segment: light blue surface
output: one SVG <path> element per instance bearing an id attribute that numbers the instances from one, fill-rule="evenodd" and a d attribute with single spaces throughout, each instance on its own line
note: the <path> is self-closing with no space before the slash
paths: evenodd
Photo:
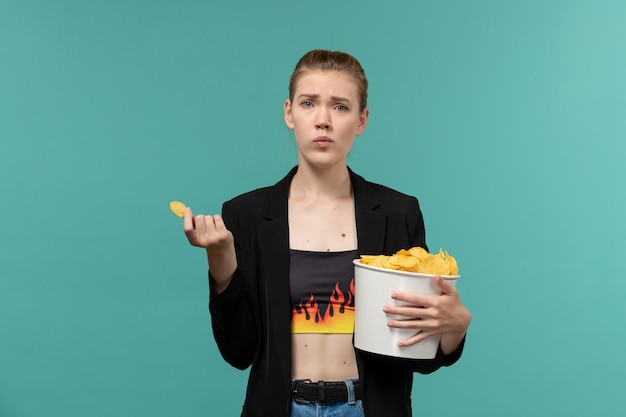
<path id="1" fill-rule="evenodd" d="M 223 201 L 245 191 L 276 182 L 296 161 L 296 150 L 281 115 L 289 76 L 299 56 L 313 48 L 343 49 L 359 57 L 370 79 L 370 124 L 350 155 L 350 167 L 365 177 L 419 197 L 425 217 L 430 249 L 445 248 L 459 260 L 462 277 L 457 288 L 474 316 L 464 356 L 456 366 L 415 380 L 413 402 L 416 416 L 614 416 L 626 414 L 622 393 L 626 374 L 625 283 L 626 221 L 626 163 L 626 3 L 619 1 L 531 1 L 275 2 L 0 0 L 0 417 L 236 416 L 240 412 L 247 374 L 228 367 L 220 357 L 211 335 L 204 254 L 186 244 L 180 221 L 169 212 L 168 201 L 178 199 L 202 212 L 217 213 Z"/>

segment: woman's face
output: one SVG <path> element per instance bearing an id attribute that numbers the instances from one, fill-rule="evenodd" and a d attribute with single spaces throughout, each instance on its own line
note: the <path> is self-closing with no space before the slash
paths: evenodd
<path id="1" fill-rule="evenodd" d="M 285 121 L 288 128 L 293 130 L 298 147 L 300 163 L 306 163 L 319 167 L 329 167 L 338 164 L 344 164 L 355 138 L 363 132 L 366 126 L 369 113 L 368 109 L 359 110 L 359 98 L 357 84 L 352 75 L 338 71 L 330 71 L 315 70 L 304 72 L 297 80 L 293 96 L 293 103 L 290 99 L 285 101 L 284 110 Z"/>

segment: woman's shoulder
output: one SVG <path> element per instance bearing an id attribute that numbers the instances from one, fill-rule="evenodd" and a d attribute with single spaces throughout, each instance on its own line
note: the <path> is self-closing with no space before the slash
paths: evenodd
<path id="1" fill-rule="evenodd" d="M 289 191 L 289 186 L 292 178 L 295 172 L 295 167 L 286 176 L 276 183 L 272 185 L 264 186 L 257 188 L 239 195 L 226 202 L 223 206 L 238 210 L 243 210 L 253 212 L 260 212 L 264 207 L 269 214 L 282 213 L 283 210 L 286 210 L 286 203 Z"/>
<path id="2" fill-rule="evenodd" d="M 232 198 L 225 203 L 225 205 L 240 207 L 254 207 L 258 206 L 261 202 L 265 200 L 269 194 L 273 186 L 265 186 L 255 189 L 251 190 L 239 195 Z"/>
<path id="3" fill-rule="evenodd" d="M 407 198 L 412 199 L 416 197 L 386 185 L 374 182 L 368 182 L 370 185 L 376 192 L 378 194 L 382 196 L 386 196 L 403 199 Z"/>
<path id="4" fill-rule="evenodd" d="M 352 180 L 356 189 L 368 195 L 369 193 L 377 199 L 380 204 L 387 204 L 389 203 L 394 204 L 398 202 L 407 202 L 417 200 L 415 196 L 398 190 L 389 186 L 373 181 L 368 180 L 357 174 L 352 171 Z"/>

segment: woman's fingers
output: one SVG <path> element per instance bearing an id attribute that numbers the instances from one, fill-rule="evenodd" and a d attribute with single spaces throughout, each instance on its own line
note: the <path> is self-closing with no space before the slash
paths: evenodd
<path id="1" fill-rule="evenodd" d="M 190 244 L 194 246 L 201 246 L 199 240 L 198 233 L 196 229 L 197 222 L 193 215 L 192 211 L 188 206 L 185 210 L 183 220 L 183 228 L 186 236 Z"/>
<path id="2" fill-rule="evenodd" d="M 215 229 L 218 233 L 222 233 L 226 231 L 227 230 L 224 222 L 222 217 L 218 214 L 217 214 L 213 216 L 212 221 Z"/>
<path id="3" fill-rule="evenodd" d="M 415 335 L 406 339 L 401 340 L 397 342 L 398 347 L 409 346 L 422 341 L 436 334 L 434 333 L 423 330 L 422 331 L 418 331 Z"/>
<path id="4" fill-rule="evenodd" d="M 420 294 L 410 292 L 402 291 L 395 291 L 391 294 L 391 298 L 397 302 L 402 302 L 413 305 L 426 305 L 431 302 L 436 296 Z"/>
<path id="5" fill-rule="evenodd" d="M 427 311 L 427 308 L 422 306 L 413 306 L 415 305 L 407 306 L 392 305 L 383 307 L 383 311 L 388 314 L 406 317 L 406 319 L 422 319 L 428 317 L 429 311 Z"/>
<path id="6" fill-rule="evenodd" d="M 183 226 L 185 233 L 192 231 L 193 231 L 194 227 L 193 220 L 193 215 L 192 211 L 190 207 L 186 207 L 184 212 L 183 219 Z"/>
<path id="7" fill-rule="evenodd" d="M 423 295 L 406 292 L 395 291 L 391 297 L 396 303 L 384 306 L 383 311 L 389 315 L 387 323 L 389 327 L 400 329 L 415 329 L 416 333 L 412 336 L 399 342 L 398 346 L 406 346 L 414 344 L 431 336 L 439 334 L 458 333 L 465 332 L 469 324 L 471 317 L 461 302 L 455 287 L 439 277 L 434 280 L 441 291 L 441 295 Z"/>
<path id="8" fill-rule="evenodd" d="M 442 276 L 437 275 L 435 278 L 435 282 L 436 284 L 442 292 L 443 295 L 452 294 L 456 292 L 456 287 L 446 280 L 441 277 Z"/>
<path id="9" fill-rule="evenodd" d="M 425 314 L 423 318 L 418 317 L 406 318 L 389 318 L 387 321 L 387 325 L 390 327 L 402 329 L 408 329 L 412 328 L 416 329 L 435 328 L 441 325 L 440 319 L 438 320 Z"/>
<path id="10" fill-rule="evenodd" d="M 210 245 L 221 242 L 223 238 L 231 233 L 227 229 L 221 216 L 199 215 L 194 216 L 190 208 L 187 207 L 184 214 L 183 227 L 185 233 L 190 243 L 194 246 L 208 248 Z"/>

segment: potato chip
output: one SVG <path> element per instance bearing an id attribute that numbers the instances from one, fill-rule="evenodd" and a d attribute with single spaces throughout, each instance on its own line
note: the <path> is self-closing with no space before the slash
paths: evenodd
<path id="1" fill-rule="evenodd" d="M 384 267 L 379 263 L 382 258 L 381 258 L 377 256 L 370 260 L 369 265 L 376 266 L 380 268 Z"/>
<path id="2" fill-rule="evenodd" d="M 409 249 L 408 252 L 413 256 L 417 258 L 421 261 L 429 255 L 429 254 L 424 248 L 417 246 Z"/>
<path id="3" fill-rule="evenodd" d="M 365 264 L 369 264 L 373 262 L 379 255 L 361 255 L 360 260 L 361 258 L 361 263 Z"/>
<path id="4" fill-rule="evenodd" d="M 450 275 L 458 275 L 459 269 L 455 258 L 448 254 L 447 250 L 445 253 L 446 257 L 445 258 L 450 268 Z"/>
<path id="5" fill-rule="evenodd" d="M 184 213 L 186 208 L 185 204 L 179 201 L 171 201 L 170 204 L 170 208 L 173 213 L 177 216 L 182 218 L 183 216 L 184 218 Z"/>
<path id="6" fill-rule="evenodd" d="M 452 275 L 458 275 L 459 271 L 456 259 L 442 249 L 436 254 L 432 254 L 420 247 L 414 247 L 407 250 L 403 248 L 391 256 L 381 255 L 361 255 L 360 263 L 364 264 L 387 269 L 428 274 L 449 276 Z"/>
<path id="7" fill-rule="evenodd" d="M 380 262 L 379 262 L 382 268 L 391 269 L 397 269 L 393 263 L 391 263 L 390 258 L 385 256 L 380 258 Z"/>
<path id="8" fill-rule="evenodd" d="M 418 258 L 411 256 L 400 255 L 396 255 L 398 261 L 399 269 L 402 270 L 412 272 L 417 272 L 420 264 L 420 260 Z"/>
<path id="9" fill-rule="evenodd" d="M 446 261 L 441 256 L 432 254 L 427 257 L 424 260 L 420 265 L 419 270 L 420 274 L 421 273 L 440 275 L 450 275 L 450 268 Z"/>

